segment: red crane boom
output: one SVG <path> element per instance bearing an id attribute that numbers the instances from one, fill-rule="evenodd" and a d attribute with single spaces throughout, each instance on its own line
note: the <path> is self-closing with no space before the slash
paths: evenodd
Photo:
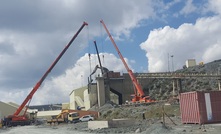
<path id="1" fill-rule="evenodd" d="M 84 26 L 89 25 L 85 22 L 83 22 L 82 26 L 80 28 L 77 32 L 72 38 L 68 44 L 67 44 L 63 50 L 55 60 L 49 68 L 42 77 L 36 84 L 23 102 L 15 112 L 12 116 L 8 116 L 12 119 L 10 119 L 11 123 L 14 121 L 17 121 L 17 123 L 19 122 L 28 120 L 26 116 L 25 115 L 27 110 L 27 106 L 24 113 L 24 114 L 19 116 L 19 115 L 24 107 L 26 106 L 29 101 L 29 104 L 34 94 L 38 89 L 47 76 L 51 71 L 63 55 L 75 39 L 84 27 Z M 20 125 L 15 123 L 14 123 L 16 125 Z"/>
<path id="2" fill-rule="evenodd" d="M 148 96 L 145 97 L 145 95 L 140 84 L 138 82 L 132 71 L 128 66 L 122 55 L 115 42 L 107 28 L 103 20 L 99 21 L 101 22 L 109 37 L 116 50 L 117 51 L 119 56 L 123 63 L 126 69 L 127 70 L 130 77 L 132 81 L 132 82 L 136 89 L 138 93 L 138 95 L 135 91 L 135 95 L 133 99 L 132 100 L 133 102 L 138 101 L 143 101 L 147 102 L 149 100 L 146 100 L 150 97 Z"/>

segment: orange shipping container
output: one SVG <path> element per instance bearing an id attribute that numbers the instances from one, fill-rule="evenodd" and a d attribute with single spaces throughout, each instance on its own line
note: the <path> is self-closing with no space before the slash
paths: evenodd
<path id="1" fill-rule="evenodd" d="M 221 91 L 194 91 L 196 92 L 192 92 L 182 93 L 180 95 L 180 108 L 182 123 L 188 123 L 201 124 L 205 124 L 212 123 L 221 122 L 221 105 L 220 107 L 221 101 Z"/>

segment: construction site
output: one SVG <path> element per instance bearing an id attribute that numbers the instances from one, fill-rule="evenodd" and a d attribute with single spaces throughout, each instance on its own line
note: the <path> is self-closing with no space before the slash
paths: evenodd
<path id="1" fill-rule="evenodd" d="M 95 66 L 93 71 L 88 78 L 88 84 L 80 88 L 72 90 L 69 95 L 69 102 L 60 104 L 40 105 L 30 105 L 31 99 L 57 63 L 84 27 L 88 25 L 86 22 L 84 22 L 65 48 L 61 52 L 52 64 L 36 84 L 24 100 L 21 105 L 11 102 L 0 102 L 0 133 L 22 133 L 25 129 L 27 133 L 32 133 L 38 131 L 42 133 L 131 133 L 155 134 L 166 133 L 170 134 L 185 133 L 202 133 L 219 134 L 221 130 L 221 107 L 219 106 L 221 102 L 221 73 L 216 70 L 220 70 L 221 60 L 212 61 L 209 63 L 199 63 L 198 65 L 194 59 L 187 59 L 185 66 L 181 69 L 170 72 L 144 73 L 135 73 L 130 69 L 103 20 L 99 21 L 105 30 L 120 58 L 128 73 L 120 73 L 102 66 L 96 41 L 93 42 L 96 49 L 99 65 Z M 101 74 L 95 76 L 95 80 L 92 80 L 92 76 L 95 75 L 97 70 L 100 70 Z"/>

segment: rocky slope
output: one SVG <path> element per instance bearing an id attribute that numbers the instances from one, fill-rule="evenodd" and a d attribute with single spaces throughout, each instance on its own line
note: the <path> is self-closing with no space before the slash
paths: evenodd
<path id="1" fill-rule="evenodd" d="M 169 79 L 153 79 L 148 85 L 147 87 L 144 87 L 145 91 L 150 91 L 150 96 L 158 100 L 165 100 L 169 99 L 172 95 L 173 85 L 172 86 L 172 81 Z M 200 77 L 198 78 L 182 79 L 182 88 L 183 92 L 194 91 L 201 91 L 218 90 L 218 82 L 217 78 L 204 78 Z M 186 68 L 174 71 L 176 72 L 174 73 L 182 73 L 209 74 L 220 75 L 221 73 L 221 58 L 220 60 L 216 60 L 212 62 L 203 65 L 199 65 L 192 67 Z"/>

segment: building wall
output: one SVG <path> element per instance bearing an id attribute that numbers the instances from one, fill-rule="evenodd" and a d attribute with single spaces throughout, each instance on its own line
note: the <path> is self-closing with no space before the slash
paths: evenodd
<path id="1" fill-rule="evenodd" d="M 0 119 L 1 119 L 10 115 L 13 115 L 14 113 L 17 109 L 18 108 L 10 104 L 6 103 L 0 101 Z M 19 115 L 23 115 L 24 114 L 24 110 L 23 109 Z M 28 111 L 27 114 L 29 114 Z"/>
<path id="2" fill-rule="evenodd" d="M 62 109 L 70 109 L 70 103 L 62 103 Z"/>
<path id="3" fill-rule="evenodd" d="M 95 84 L 91 84 L 90 86 L 90 90 L 89 91 L 88 86 L 83 87 L 78 89 L 76 89 L 71 92 L 69 98 L 70 96 L 70 101 L 69 108 L 75 110 L 79 105 L 76 103 L 77 99 L 76 101 L 76 96 L 80 97 L 83 102 L 84 108 L 81 109 L 87 110 L 89 109 L 96 104 L 97 104 L 98 99 L 97 96 L 97 88 L 96 90 L 97 86 Z"/>
<path id="4" fill-rule="evenodd" d="M 98 77 L 96 78 L 97 84 L 97 89 L 98 101 L 98 105 L 99 107 L 104 105 L 106 100 L 105 87 L 104 82 L 104 78 L 102 77 Z"/>
<path id="5" fill-rule="evenodd" d="M 186 62 L 186 67 L 188 68 L 189 67 L 196 66 L 196 60 L 194 59 L 188 59 Z"/>
<path id="6" fill-rule="evenodd" d="M 121 88 L 122 92 L 122 94 L 123 96 L 122 95 L 123 101 L 124 104 L 126 101 L 130 101 L 131 99 L 131 95 L 134 94 L 134 87 L 130 77 L 129 74 L 125 73 L 127 74 L 123 74 L 123 79 L 124 77 L 123 82 L 121 87 L 122 89 Z"/>
<path id="7" fill-rule="evenodd" d="M 75 98 L 74 94 L 75 96 L 74 92 L 73 90 L 69 96 L 70 100 L 70 109 L 75 109 Z"/>
<path id="8" fill-rule="evenodd" d="M 131 100 L 131 95 L 134 94 L 134 87 L 131 79 L 128 73 L 126 73 L 121 76 L 119 75 L 121 74 L 117 73 L 114 75 L 112 75 L 115 74 L 114 72 L 111 76 L 115 76 L 111 78 L 109 78 L 109 80 L 107 83 L 109 84 L 109 88 L 111 88 L 122 94 L 122 103 L 124 103 Z M 85 91 L 88 87 L 84 87 L 84 89 L 80 88 L 72 91 L 72 92 L 70 95 L 70 109 L 75 109 L 77 108 L 77 104 L 75 102 L 75 96 L 81 96 L 83 101 L 84 101 L 85 110 L 89 109 L 89 107 L 92 107 L 98 104 L 97 86 L 96 83 L 93 83 L 89 86 L 89 90 Z M 118 96 L 110 92 L 111 98 L 110 96 L 110 100 L 118 104 Z M 143 80 L 139 80 L 139 82 L 142 87 L 146 86 L 149 82 L 149 80 L 145 79 L 141 79 Z M 136 76 L 136 72 L 134 75 Z"/>
<path id="9" fill-rule="evenodd" d="M 98 85 L 94 84 L 90 86 L 89 95 L 90 103 L 91 107 L 92 107 L 98 103 L 97 90 L 97 86 Z"/>
<path id="10" fill-rule="evenodd" d="M 126 100 L 130 101 L 131 99 L 131 95 L 134 94 L 134 87 L 131 79 L 128 73 L 127 74 L 123 74 L 124 82 L 123 81 L 124 87 L 123 102 L 124 104 Z"/>
<path id="11" fill-rule="evenodd" d="M 84 93 L 84 102 L 85 110 L 87 110 L 91 108 L 90 99 L 90 97 L 88 93 L 88 90 L 85 90 Z"/>
<path id="12" fill-rule="evenodd" d="M 132 99 L 131 95 L 134 94 L 134 86 L 130 77 L 128 73 L 124 73 L 122 77 L 121 78 L 113 79 L 110 80 L 110 87 L 116 90 L 121 93 L 122 93 L 122 103 L 126 103 L 124 102 L 129 101 Z M 143 87 L 147 87 L 148 85 L 152 80 L 153 79 L 138 79 L 138 82 L 141 86 L 144 91 Z M 148 91 L 144 92 L 146 96 L 150 94 L 146 93 Z M 138 73 L 134 73 L 135 77 L 137 74 Z M 115 98 L 116 100 L 116 97 Z"/>
<path id="13" fill-rule="evenodd" d="M 110 88 L 111 88 L 122 94 L 122 99 L 124 103 L 126 99 L 125 96 L 127 93 L 128 92 L 123 89 L 125 89 L 124 86 L 125 88 L 124 83 L 124 79 L 122 78 L 118 78 L 114 79 L 110 79 L 109 84 L 110 84 Z M 117 101 L 117 105 L 118 104 L 118 100 L 116 100 L 115 101 L 116 97 L 113 97 L 112 93 L 113 94 L 115 93 L 111 92 L 111 97 L 111 101 L 116 102 Z"/>
<path id="14" fill-rule="evenodd" d="M 78 100 L 76 98 L 77 96 L 79 100 L 80 98 L 82 102 L 83 101 L 84 103 L 84 91 L 87 90 L 88 87 L 86 86 L 84 87 L 83 87 L 73 90 L 70 94 L 70 109 L 77 109 L 77 106 L 79 106 L 77 102 Z"/>

